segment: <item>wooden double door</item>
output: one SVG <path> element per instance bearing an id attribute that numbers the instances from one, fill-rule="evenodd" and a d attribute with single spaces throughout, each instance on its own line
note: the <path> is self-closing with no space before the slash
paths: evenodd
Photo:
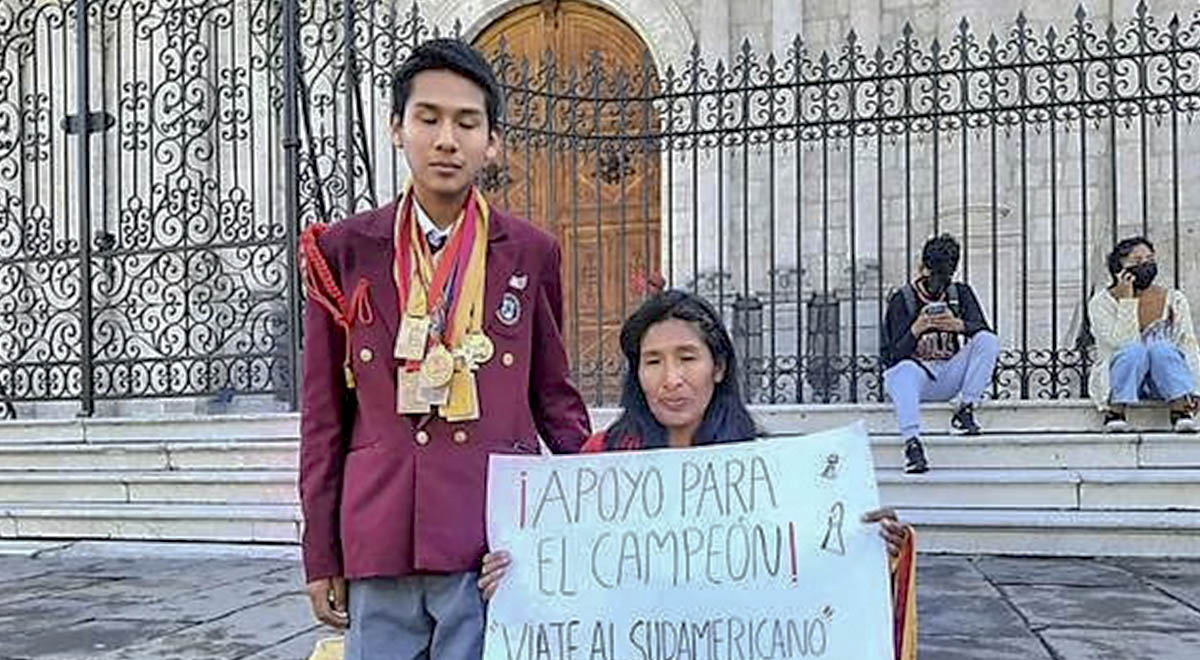
<path id="1" fill-rule="evenodd" d="M 618 384 L 614 376 L 622 362 L 618 339 L 621 323 L 644 298 L 646 277 L 660 271 L 660 153 L 652 136 L 659 132 L 658 116 L 649 97 L 655 82 L 641 83 L 648 49 L 636 32 L 620 18 L 586 1 L 543 1 L 514 9 L 483 30 L 474 45 L 490 57 L 500 50 L 502 41 L 519 69 L 522 59 L 529 61 L 531 87 L 540 88 L 539 67 L 547 50 L 554 52 L 557 71 L 554 102 L 523 96 L 519 89 L 509 89 L 509 121 L 512 125 L 502 157 L 503 189 L 492 193 L 494 202 L 530 219 L 557 236 L 562 245 L 565 316 L 564 333 L 569 355 L 580 374 L 579 385 L 591 403 L 600 399 L 614 405 Z M 605 75 L 599 88 L 605 100 L 598 104 L 592 98 L 593 86 L 587 75 L 596 57 Z M 567 91 L 573 67 L 582 94 L 574 98 Z M 525 131 L 525 127 L 542 128 L 543 133 Z M 511 74 L 504 77 L 510 85 L 517 79 Z M 617 71 L 628 76 L 622 86 Z M 606 375 L 598 378 L 596 369 L 603 369 Z"/>

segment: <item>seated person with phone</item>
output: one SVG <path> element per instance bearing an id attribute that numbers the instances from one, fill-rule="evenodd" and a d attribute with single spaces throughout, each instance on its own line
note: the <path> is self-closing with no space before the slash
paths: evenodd
<path id="1" fill-rule="evenodd" d="M 904 440 L 905 473 L 927 472 L 929 465 L 921 439 L 920 402 L 958 400 L 959 404 L 951 419 L 951 427 L 960 434 L 977 435 L 981 429 L 973 414 L 991 380 L 999 349 L 998 339 L 991 329 L 974 292 L 968 284 L 952 281 L 959 262 L 960 248 L 953 236 L 945 234 L 927 240 L 922 249 L 922 262 L 917 279 L 894 293 L 889 300 L 883 329 L 882 350 L 885 389 L 896 407 L 900 434 Z"/>
<path id="2" fill-rule="evenodd" d="M 1168 404 L 1170 425 L 1178 433 L 1193 433 L 1199 430 L 1194 414 L 1200 383 L 1200 352 L 1189 302 L 1183 292 L 1168 285 L 1154 284 L 1158 273 L 1154 245 L 1142 235 L 1119 241 L 1106 259 L 1112 283 L 1094 295 L 1089 304 L 1089 318 L 1096 343 L 1096 366 L 1091 370 L 1089 386 L 1091 396 L 1104 415 L 1104 431 L 1115 432 L 1130 430 L 1126 415 L 1126 406 L 1142 401 L 1162 401 Z"/>

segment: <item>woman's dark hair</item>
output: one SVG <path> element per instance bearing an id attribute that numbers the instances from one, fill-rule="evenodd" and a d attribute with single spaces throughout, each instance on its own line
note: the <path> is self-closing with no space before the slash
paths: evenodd
<path id="1" fill-rule="evenodd" d="M 1139 245 L 1143 245 L 1148 248 L 1151 252 L 1155 251 L 1153 244 L 1146 238 L 1142 236 L 1136 236 L 1121 240 L 1107 256 L 1107 266 L 1114 285 L 1117 283 L 1117 275 L 1123 270 L 1122 261 L 1125 258 Z"/>
<path id="2" fill-rule="evenodd" d="M 752 439 L 759 434 L 756 425 L 741 397 L 738 364 L 731 337 L 714 309 L 707 301 L 693 294 L 676 290 L 667 290 L 650 297 L 625 321 L 620 334 L 620 343 L 627 362 L 621 401 L 624 411 L 607 432 L 607 444 L 610 449 L 618 449 L 627 437 L 637 438 L 645 448 L 667 447 L 667 430 L 652 414 L 639 380 L 640 351 L 643 338 L 651 326 L 663 321 L 676 319 L 688 322 L 695 327 L 706 344 L 717 366 L 724 369 L 724 376 L 716 386 L 693 443 L 699 445 Z"/>
<path id="3" fill-rule="evenodd" d="M 431 70 L 449 70 L 470 80 L 484 91 L 488 130 L 497 130 L 503 111 L 503 94 L 492 67 L 481 54 L 464 41 L 452 38 L 440 38 L 426 41 L 414 49 L 395 74 L 392 84 L 393 100 L 392 110 L 394 118 L 402 118 L 411 92 L 413 79 L 420 73 Z"/>

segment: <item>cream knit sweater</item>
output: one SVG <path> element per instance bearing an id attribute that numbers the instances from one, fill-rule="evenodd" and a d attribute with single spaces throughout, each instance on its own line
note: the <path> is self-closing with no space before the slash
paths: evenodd
<path id="1" fill-rule="evenodd" d="M 1105 288 L 1096 292 L 1089 303 L 1089 316 L 1092 332 L 1096 342 L 1096 359 L 1091 370 L 1089 383 L 1091 398 L 1100 410 L 1106 410 L 1111 391 L 1109 367 L 1112 357 L 1121 349 L 1128 345 L 1142 340 L 1139 324 L 1138 302 L 1136 298 L 1117 299 Z M 1194 330 L 1194 324 L 1187 299 L 1181 291 L 1172 289 L 1168 293 L 1167 303 L 1164 307 L 1162 320 L 1173 319 L 1170 332 L 1173 343 L 1179 347 L 1185 357 L 1195 382 L 1200 386 L 1200 350 Z"/>

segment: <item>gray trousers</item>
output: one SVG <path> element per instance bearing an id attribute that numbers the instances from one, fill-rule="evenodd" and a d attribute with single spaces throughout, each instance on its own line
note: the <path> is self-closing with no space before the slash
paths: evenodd
<path id="1" fill-rule="evenodd" d="M 399 578 L 375 578 L 351 581 L 349 585 L 349 612 L 350 626 L 346 639 L 345 660 L 477 660 L 482 657 L 485 616 L 485 607 L 477 586 L 478 572 L 465 572 L 442 575 L 422 575 Z"/>
<path id="2" fill-rule="evenodd" d="M 924 367 L 910 360 L 901 361 L 884 373 L 885 387 L 896 408 L 901 437 L 907 439 L 921 434 L 920 401 L 949 401 L 957 396 L 962 403 L 979 404 L 985 390 L 990 384 L 1000 348 L 997 336 L 989 331 L 979 331 L 949 360 L 926 362 Z"/>

